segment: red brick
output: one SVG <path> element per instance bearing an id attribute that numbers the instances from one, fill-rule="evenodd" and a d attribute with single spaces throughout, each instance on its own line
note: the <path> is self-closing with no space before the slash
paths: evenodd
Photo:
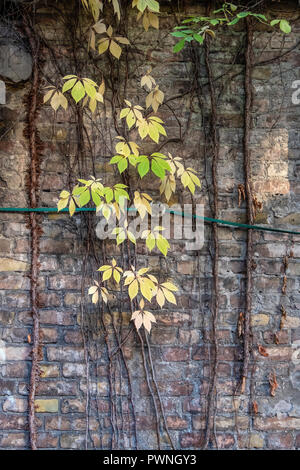
<path id="1" fill-rule="evenodd" d="M 293 437 L 292 433 L 286 432 L 288 433 L 275 433 L 269 434 L 267 438 L 268 448 L 273 449 L 291 449 L 293 446 L 294 437 Z"/>
<path id="2" fill-rule="evenodd" d="M 37 436 L 37 447 L 38 449 L 57 448 L 58 446 L 58 436 L 52 435 L 51 433 L 47 433 L 43 432 L 44 433 L 38 433 Z"/>
<path id="3" fill-rule="evenodd" d="M 74 323 L 74 313 L 69 311 L 62 311 L 58 309 L 59 310 L 41 310 L 40 313 L 40 320 L 41 324 L 61 325 L 66 326 L 73 325 Z"/>
<path id="4" fill-rule="evenodd" d="M 41 336 L 42 342 L 49 343 L 56 343 L 57 341 L 58 336 L 58 332 L 56 328 L 41 328 Z"/>
<path id="5" fill-rule="evenodd" d="M 73 249 L 74 245 L 72 240 L 60 240 L 42 239 L 40 245 L 40 247 L 41 253 L 52 254 L 73 254 Z"/>
<path id="6" fill-rule="evenodd" d="M 41 292 L 39 296 L 40 307 L 42 308 L 55 307 L 60 306 L 61 302 L 59 295 L 58 295 L 54 293 L 49 293 Z"/>
<path id="7" fill-rule="evenodd" d="M 27 417 L 14 415 L 8 413 L 4 415 L 0 414 L 0 430 L 26 430 L 28 425 L 28 422 Z"/>
<path id="8" fill-rule="evenodd" d="M 77 395 L 78 389 L 76 382 L 72 382 L 65 380 L 63 381 L 45 380 L 46 379 L 39 381 L 37 388 L 37 396 L 44 395 L 52 396 L 69 395 Z"/>
<path id="9" fill-rule="evenodd" d="M 140 430 L 153 430 L 156 428 L 156 424 L 155 417 L 152 415 L 148 416 L 144 415 L 137 415 L 136 418 L 137 429 Z"/>
<path id="10" fill-rule="evenodd" d="M 188 421 L 185 419 L 181 418 L 177 416 L 168 416 L 167 419 L 167 424 L 169 429 L 178 430 L 184 430 L 188 428 Z"/>
<path id="11" fill-rule="evenodd" d="M 84 413 L 85 411 L 85 400 L 83 399 L 76 399 L 66 398 L 68 399 L 63 399 L 62 402 L 61 409 L 62 413 Z"/>
<path id="12" fill-rule="evenodd" d="M 15 433 L 11 433 L 3 434 L 0 438 L 0 447 L 5 448 L 14 448 L 12 449 L 19 448 L 25 448 L 28 442 L 28 436 L 24 433 L 19 433 L 13 432 Z"/>
<path id="13" fill-rule="evenodd" d="M 259 418 L 255 418 L 254 425 L 255 429 L 262 430 L 275 430 L 273 431 L 280 430 L 294 430 L 292 429 L 298 430 L 300 427 L 300 418 L 287 417 L 277 418 L 263 418 L 257 417 Z"/>
<path id="14" fill-rule="evenodd" d="M 70 289 L 74 290 L 75 289 L 80 290 L 81 286 L 81 280 L 80 276 L 67 275 L 61 274 L 63 275 L 50 276 L 49 279 L 49 283 L 50 289 L 59 290 Z"/>
<path id="15" fill-rule="evenodd" d="M 164 351 L 163 354 L 163 360 L 172 362 L 183 361 L 187 361 L 189 358 L 189 350 L 182 348 L 176 347 L 172 347 L 174 348 L 169 348 Z"/>
<path id="16" fill-rule="evenodd" d="M 76 330 L 68 330 L 64 336 L 65 341 L 66 343 L 81 344 L 83 343 L 82 333 L 78 329 Z"/>
<path id="17" fill-rule="evenodd" d="M 192 261 L 182 261 L 178 263 L 177 264 L 177 269 L 178 273 L 186 275 L 193 275 L 193 274 L 195 271 L 195 263 Z"/>
<path id="18" fill-rule="evenodd" d="M 187 433 L 181 434 L 180 439 L 180 443 L 182 448 L 194 448 L 199 449 L 201 448 L 203 444 L 203 440 L 204 436 L 203 433 L 197 432 L 191 432 Z"/>
<path id="19" fill-rule="evenodd" d="M 254 351 L 254 354 L 257 360 L 262 361 L 270 360 L 277 361 L 290 361 L 293 351 L 294 350 L 290 347 L 277 347 L 273 346 L 275 347 L 266 347 L 265 350 L 268 355 L 267 357 L 263 356 L 259 354 L 258 350 Z"/>
<path id="20" fill-rule="evenodd" d="M 71 361 L 78 362 L 84 359 L 84 353 L 83 348 L 78 347 L 74 346 L 48 346 L 47 349 L 47 357 L 49 361 Z"/>
<path id="21" fill-rule="evenodd" d="M 233 435 L 228 433 L 221 433 L 223 434 L 218 434 L 217 437 L 218 448 L 221 449 L 226 449 L 233 448 L 235 444 L 235 440 Z"/>
<path id="22" fill-rule="evenodd" d="M 30 365 L 23 362 L 22 363 L 18 362 L 19 363 L 7 364 L 5 365 L 2 372 L 5 377 L 22 378 L 28 377 L 30 372 Z"/>
<path id="23" fill-rule="evenodd" d="M 289 342 L 289 332 L 286 330 L 278 330 L 280 331 L 276 332 L 276 339 L 277 337 L 278 344 L 288 344 Z M 273 331 L 267 331 L 263 333 L 263 336 L 265 343 L 270 344 L 277 344 L 275 341 L 275 332 Z"/>

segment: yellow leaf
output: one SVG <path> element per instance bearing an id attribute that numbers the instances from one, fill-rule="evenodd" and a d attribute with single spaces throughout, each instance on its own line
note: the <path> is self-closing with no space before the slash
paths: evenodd
<path id="1" fill-rule="evenodd" d="M 165 297 L 161 289 L 158 289 L 156 297 L 157 303 L 160 305 L 161 309 L 165 303 Z"/>
<path id="2" fill-rule="evenodd" d="M 143 318 L 141 313 L 135 318 L 134 322 L 137 330 L 139 330 L 143 323 Z"/>
<path id="3" fill-rule="evenodd" d="M 143 279 L 143 278 L 139 280 L 141 292 L 144 297 L 150 302 L 153 296 L 153 283 L 148 279 Z"/>
<path id="4" fill-rule="evenodd" d="M 70 199 L 69 210 L 70 216 L 72 217 L 76 210 L 75 202 L 74 202 L 73 198 Z"/>
<path id="5" fill-rule="evenodd" d="M 51 90 L 46 93 L 43 99 L 43 102 L 46 103 L 51 97 L 53 95 L 54 91 L 52 88 Z"/>
<path id="6" fill-rule="evenodd" d="M 148 31 L 150 25 L 150 21 L 147 13 L 146 11 L 145 14 L 143 16 L 143 26 L 146 32 Z"/>
<path id="7" fill-rule="evenodd" d="M 96 99 L 92 99 L 92 97 L 89 101 L 89 108 L 93 114 L 95 113 L 96 109 L 97 103 Z"/>
<path id="8" fill-rule="evenodd" d="M 106 27 L 104 23 L 102 21 L 104 20 L 102 20 L 98 21 L 95 25 L 94 23 L 93 28 L 98 34 L 102 34 L 106 32 Z"/>
<path id="9" fill-rule="evenodd" d="M 149 130 L 147 121 L 143 119 L 142 121 L 138 121 L 138 131 L 142 140 L 143 139 L 148 135 L 148 132 Z"/>
<path id="10" fill-rule="evenodd" d="M 115 269 L 113 271 L 113 276 L 116 282 L 119 284 L 120 280 L 121 277 L 119 272 Z"/>
<path id="11" fill-rule="evenodd" d="M 159 133 L 155 125 L 151 124 L 150 123 L 148 132 L 150 137 L 154 142 L 158 143 L 159 141 Z"/>
<path id="12" fill-rule="evenodd" d="M 138 270 L 138 275 L 140 276 L 148 272 L 149 270 L 149 268 L 142 268 Z"/>
<path id="13" fill-rule="evenodd" d="M 156 323 L 156 319 L 152 313 L 148 311 L 144 311 L 144 316 L 148 317 L 152 323 L 153 322 Z"/>
<path id="14" fill-rule="evenodd" d="M 107 39 L 105 39 L 99 43 L 98 47 L 98 51 L 100 55 L 104 53 L 108 49 L 109 45 L 109 40 Z"/>
<path id="15" fill-rule="evenodd" d="M 167 289 L 163 287 L 162 288 L 163 292 L 167 301 L 176 305 L 176 299 L 172 292 L 171 292 Z"/>
<path id="16" fill-rule="evenodd" d="M 143 320 L 143 324 L 145 328 L 148 332 L 149 334 L 151 330 L 151 322 L 149 318 L 144 315 Z"/>
<path id="17" fill-rule="evenodd" d="M 68 198 L 64 199 L 60 199 L 57 204 L 58 211 L 62 210 L 64 208 L 68 205 Z"/>
<path id="18" fill-rule="evenodd" d="M 121 44 L 128 45 L 130 44 L 129 40 L 127 38 L 123 37 L 115 37 L 115 40 L 121 43 Z"/>
<path id="19" fill-rule="evenodd" d="M 133 243 L 136 244 L 136 239 L 132 232 L 128 231 L 127 232 L 128 239 Z"/>
<path id="20" fill-rule="evenodd" d="M 93 294 L 92 299 L 92 303 L 94 303 L 94 304 L 98 302 L 99 295 L 98 294 L 98 290 Z"/>
<path id="21" fill-rule="evenodd" d="M 100 85 L 98 90 L 99 94 L 101 94 L 103 97 L 105 90 L 105 83 L 103 79 Z"/>
<path id="22" fill-rule="evenodd" d="M 101 266 L 98 270 L 99 271 L 106 271 L 106 270 L 111 268 L 111 266 L 109 265 L 105 265 Z"/>
<path id="23" fill-rule="evenodd" d="M 133 112 L 131 111 L 127 114 L 126 121 L 127 125 L 129 129 L 130 130 L 135 123 L 136 122 L 136 118 Z"/>
<path id="24" fill-rule="evenodd" d="M 162 286 L 168 289 L 169 290 L 174 291 L 178 291 L 178 289 L 173 283 L 169 282 L 164 282 L 166 283 L 162 283 Z"/>
<path id="25" fill-rule="evenodd" d="M 108 292 L 107 289 L 106 289 L 102 287 L 101 290 L 101 294 L 104 302 L 107 303 L 108 299 L 107 296 Z"/>
<path id="26" fill-rule="evenodd" d="M 149 12 L 148 15 L 151 26 L 155 28 L 155 29 L 159 29 L 159 21 L 158 16 L 151 12 Z"/>
<path id="27" fill-rule="evenodd" d="M 96 286 L 91 286 L 88 291 L 88 294 L 93 294 L 97 291 L 98 287 Z"/>
<path id="28" fill-rule="evenodd" d="M 122 52 L 122 50 L 121 48 L 115 41 L 111 40 L 109 49 L 112 55 L 118 59 L 119 59 Z"/>
<path id="29" fill-rule="evenodd" d="M 103 272 L 103 276 L 102 280 L 104 281 L 110 279 L 110 278 L 112 274 L 112 270 L 111 266 L 109 270 L 108 268 L 107 270 Z"/>
<path id="30" fill-rule="evenodd" d="M 60 105 L 60 99 L 59 92 L 55 92 L 52 98 L 50 103 L 53 109 L 56 111 Z"/>
<path id="31" fill-rule="evenodd" d="M 131 300 L 133 300 L 136 296 L 138 292 L 139 288 L 138 285 L 138 281 L 135 279 L 130 285 L 128 289 L 128 293 Z"/>

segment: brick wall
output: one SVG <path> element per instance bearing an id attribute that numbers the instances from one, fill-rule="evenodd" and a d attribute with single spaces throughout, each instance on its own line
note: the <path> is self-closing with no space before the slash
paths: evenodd
<path id="1" fill-rule="evenodd" d="M 129 326 L 130 314 L 126 302 L 120 312 L 118 302 L 112 301 L 112 314 L 100 312 L 91 304 L 86 293 L 96 265 L 92 262 L 88 264 L 84 301 L 81 309 L 81 282 L 83 258 L 87 248 L 83 240 L 86 228 L 86 219 L 80 215 L 71 219 L 66 215 L 42 215 L 41 262 L 40 274 L 42 347 L 40 362 L 41 376 L 38 386 L 36 404 L 39 448 L 82 449 L 87 439 L 89 448 L 111 448 L 113 434 L 111 412 L 116 413 L 115 448 L 134 448 L 132 409 L 129 398 L 127 373 L 118 353 L 108 362 L 106 338 L 112 351 L 115 346 L 114 327 L 119 328 L 122 318 L 122 336 L 126 336 Z M 256 266 L 254 273 L 253 310 L 254 364 L 252 368 L 252 388 L 243 395 L 235 394 L 240 375 L 242 344 L 237 332 L 238 313 L 244 310 L 246 231 L 224 227 L 219 229 L 220 247 L 220 315 L 218 334 L 220 347 L 215 434 L 218 448 L 295 449 L 300 443 L 299 359 L 300 303 L 299 283 L 300 265 L 299 237 L 255 231 L 254 255 Z M 179 287 L 178 306 L 154 311 L 157 321 L 151 333 L 152 353 L 167 422 L 176 448 L 198 448 L 203 434 L 210 368 L 209 344 L 211 339 L 211 243 L 210 226 L 205 226 L 205 246 L 199 251 L 186 251 L 182 241 L 174 240 L 167 262 L 158 252 L 147 253 L 142 245 L 137 248 L 137 260 L 164 278 L 171 277 Z M 300 52 L 298 47 L 286 54 L 299 40 L 300 28 L 298 3 L 292 1 L 270 7 L 275 15 L 292 19 L 293 32 L 285 37 L 260 25 L 255 32 L 255 62 L 271 61 L 253 69 L 254 94 L 253 125 L 251 132 L 251 158 L 255 194 L 264 207 L 257 215 L 256 223 L 299 230 L 300 215 L 299 158 L 300 107 L 292 104 L 292 81 L 299 79 Z M 26 217 L 19 214 L 0 214 L 0 448 L 29 448 L 27 405 L 31 347 L 28 341 L 32 326 L 30 306 L 28 269 L 30 265 L 29 234 Z M 246 219 L 245 203 L 238 205 L 238 185 L 244 183 L 242 146 L 243 128 L 243 58 L 244 34 L 242 25 L 229 32 L 220 32 L 211 44 L 211 59 L 215 76 L 226 74 L 215 83 L 218 96 L 218 128 L 220 143 L 220 163 L 218 171 L 221 218 L 244 223 Z M 128 99 L 142 103 L 145 95 L 136 87 L 149 62 L 144 57 L 150 58 L 154 76 L 168 99 L 189 89 L 193 75 L 193 66 L 187 49 L 177 56 L 170 51 L 173 40 L 168 32 L 175 19 L 165 8 L 161 17 L 161 30 L 141 34 L 133 16 L 129 17 L 129 34 L 141 54 L 129 61 Z M 73 183 L 78 173 L 87 176 L 93 173 L 90 151 L 86 151 L 82 164 L 78 161 L 75 113 L 58 111 L 55 117 L 50 106 L 44 106 L 38 118 L 38 125 L 44 145 L 41 179 L 40 205 L 54 207 L 60 190 Z M 205 143 L 209 114 L 209 99 L 205 66 L 199 49 L 201 80 L 203 87 L 202 110 L 195 95 L 185 94 L 160 108 L 159 114 L 165 122 L 169 138 L 178 137 L 179 129 L 173 110 L 186 130 L 183 143 L 169 145 L 164 149 L 182 157 L 199 172 L 203 186 L 194 201 L 204 204 L 206 215 L 210 216 L 209 195 L 211 188 L 210 155 Z M 22 133 L 27 110 L 21 103 L 30 86 L 28 81 L 17 85 L 7 84 L 7 104 L 1 106 L 0 175 L 1 206 L 27 207 L 25 176 L 28 163 L 28 145 Z M 125 345 L 124 354 L 129 368 L 136 419 L 139 448 L 157 448 L 153 405 L 144 374 L 140 344 L 136 335 L 131 335 Z M 64 74 L 73 72 L 71 48 L 66 28 L 50 8 L 43 8 L 37 11 L 37 29 L 56 54 L 56 66 L 48 47 L 44 51 L 43 79 L 57 77 L 57 65 Z M 115 133 L 108 104 L 105 117 L 102 111 L 93 124 L 87 116 L 84 122 L 90 134 L 97 175 L 110 182 L 118 178 L 107 165 Z M 288 266 L 286 295 L 282 294 L 285 256 L 292 250 L 293 254 Z M 269 376 L 276 373 L 278 387 L 274 397 L 270 395 Z M 191 203 L 190 195 L 179 191 L 173 202 Z M 108 256 L 120 256 L 120 251 L 108 242 L 104 247 Z M 186 12 L 202 11 L 201 6 L 186 2 Z M 144 189 L 153 194 L 153 181 L 147 176 Z M 161 430 L 162 448 L 169 448 L 166 434 Z M 108 333 L 107 339 L 99 322 L 101 313 Z M 288 314 L 281 330 L 282 304 Z M 85 74 L 97 78 L 97 69 L 92 67 Z M 253 400 L 257 403 L 257 414 L 249 413 Z M 265 355 L 259 354 L 258 345 L 265 347 Z M 105 58 L 98 62 L 98 67 L 106 67 Z M 109 380 L 109 366 L 113 375 L 113 385 Z M 145 152 L 155 148 L 148 143 Z M 96 243 L 101 259 L 101 244 Z M 281 60 L 270 61 L 281 54 Z M 87 368 L 89 380 L 87 396 Z M 86 340 L 84 349 L 82 331 Z"/>

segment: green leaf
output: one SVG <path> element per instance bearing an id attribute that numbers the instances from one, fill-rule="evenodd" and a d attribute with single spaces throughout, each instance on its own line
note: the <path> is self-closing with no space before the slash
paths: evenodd
<path id="1" fill-rule="evenodd" d="M 185 44 L 185 39 L 183 39 L 177 43 L 173 48 L 173 52 L 175 53 L 179 52 L 184 48 Z"/>
<path id="2" fill-rule="evenodd" d="M 77 78 L 73 78 L 64 83 L 62 90 L 62 93 L 64 93 L 73 87 L 75 83 L 77 80 Z"/>
<path id="3" fill-rule="evenodd" d="M 115 155 L 117 156 L 112 157 L 109 163 L 112 164 L 118 163 L 118 162 L 124 158 L 124 157 L 120 155 Z"/>
<path id="4" fill-rule="evenodd" d="M 158 164 L 156 160 L 153 159 L 151 163 L 151 169 L 153 173 L 161 179 L 164 179 L 165 175 L 165 170 Z"/>
<path id="5" fill-rule="evenodd" d="M 161 252 L 165 257 L 167 254 L 169 246 L 170 247 L 169 243 L 165 238 L 160 235 L 159 236 L 156 241 L 157 247 Z"/>
<path id="6" fill-rule="evenodd" d="M 148 130 L 149 128 L 148 132 L 149 136 L 154 142 L 158 143 L 159 141 L 159 132 L 157 128 L 154 124 L 150 124 Z"/>
<path id="7" fill-rule="evenodd" d="M 240 18 L 244 18 L 248 16 L 249 16 L 250 12 L 241 12 L 237 14 L 237 17 Z"/>
<path id="8" fill-rule="evenodd" d="M 110 188 L 106 188 L 104 193 L 105 195 L 106 202 L 109 203 L 113 200 L 114 194 L 112 189 Z"/>
<path id="9" fill-rule="evenodd" d="M 196 33 L 194 35 L 193 33 L 193 38 L 198 42 L 201 44 L 203 43 L 204 39 L 204 37 Z"/>
<path id="10" fill-rule="evenodd" d="M 267 22 L 268 21 L 265 15 L 261 14 L 253 14 L 254 17 L 255 15 L 255 17 L 263 20 Z"/>
<path id="11" fill-rule="evenodd" d="M 121 174 L 128 166 L 128 162 L 126 158 L 123 158 L 123 159 L 119 161 L 118 165 L 118 169 L 120 173 Z"/>
<path id="12" fill-rule="evenodd" d="M 176 32 L 172 32 L 171 35 L 175 37 L 181 38 L 186 37 L 186 34 L 182 31 L 174 31 Z"/>
<path id="13" fill-rule="evenodd" d="M 150 10 L 154 12 L 157 12 L 157 14 L 160 10 L 160 6 L 158 1 L 154 0 L 146 0 L 147 5 Z"/>
<path id="14" fill-rule="evenodd" d="M 79 187 L 80 186 L 76 187 L 73 189 L 72 194 L 76 196 L 81 194 L 82 192 L 86 190 L 87 189 L 83 186 Z"/>
<path id="15" fill-rule="evenodd" d="M 128 159 L 130 164 L 135 167 L 137 162 L 137 158 L 136 155 L 132 154 L 130 155 L 129 155 Z"/>
<path id="16" fill-rule="evenodd" d="M 92 190 L 92 199 L 96 206 L 99 206 L 101 202 L 101 199 L 98 193 L 97 192 Z"/>
<path id="17" fill-rule="evenodd" d="M 270 24 L 272 26 L 274 26 L 278 24 L 279 22 L 280 24 L 280 20 L 279 19 L 275 19 L 271 21 Z"/>
<path id="18" fill-rule="evenodd" d="M 237 23 L 238 23 L 238 22 L 240 18 L 236 17 L 235 19 L 228 23 L 228 25 L 233 25 Z"/>
<path id="19" fill-rule="evenodd" d="M 139 162 L 138 168 L 138 172 L 141 178 L 142 178 L 149 172 L 150 164 L 148 158 L 145 158 L 140 164 Z"/>
<path id="20" fill-rule="evenodd" d="M 83 85 L 81 81 L 77 81 L 77 82 L 73 88 L 72 89 L 71 94 L 77 104 L 85 95 L 85 90 Z"/>
<path id="21" fill-rule="evenodd" d="M 151 252 L 152 250 L 155 246 L 155 238 L 153 234 L 151 233 L 150 233 L 147 238 L 146 241 L 146 245 Z"/>
<path id="22" fill-rule="evenodd" d="M 291 31 L 291 27 L 288 21 L 284 19 L 280 21 L 280 26 L 281 32 L 282 30 L 285 34 L 289 34 Z"/>
<path id="23" fill-rule="evenodd" d="M 90 192 L 88 188 L 87 190 L 80 195 L 79 198 L 80 205 L 83 206 L 87 204 L 90 200 Z"/>
<path id="24" fill-rule="evenodd" d="M 94 99 L 96 95 L 96 91 L 95 87 L 91 84 L 87 82 L 84 82 L 84 87 L 87 94 L 90 98 Z"/>
<path id="25" fill-rule="evenodd" d="M 166 170 L 171 172 L 171 168 L 168 162 L 167 162 L 160 158 L 161 159 L 157 158 L 154 158 L 160 167 Z"/>

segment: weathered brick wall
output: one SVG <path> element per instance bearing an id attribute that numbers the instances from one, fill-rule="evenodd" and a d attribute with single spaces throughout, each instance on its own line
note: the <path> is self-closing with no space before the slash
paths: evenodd
<path id="1" fill-rule="evenodd" d="M 255 259 L 253 305 L 254 366 L 252 370 L 252 390 L 234 397 L 240 374 L 242 347 L 237 331 L 238 314 L 244 309 L 246 232 L 228 227 L 219 228 L 220 248 L 220 316 L 218 330 L 220 347 L 215 434 L 219 448 L 279 449 L 298 448 L 300 440 L 300 376 L 299 365 L 300 297 L 299 288 L 300 260 L 299 237 L 255 231 Z M 134 446 L 128 422 L 131 417 L 125 370 L 120 381 L 117 354 L 113 361 L 116 385 L 110 390 L 107 353 L 103 331 L 99 326 L 99 313 L 85 294 L 83 308 L 80 309 L 82 262 L 86 247 L 82 240 L 85 229 L 85 219 L 78 215 L 71 220 L 67 215 L 43 215 L 42 222 L 40 285 L 41 297 L 40 320 L 43 335 L 37 401 L 38 448 L 80 449 L 85 447 L 88 408 L 89 421 L 88 446 L 92 448 L 109 448 L 111 444 L 111 402 L 117 403 L 118 446 L 128 448 Z M 177 448 L 199 448 L 203 431 L 210 365 L 209 344 L 211 337 L 211 245 L 210 226 L 205 226 L 205 245 L 199 252 L 185 251 L 183 242 L 174 239 L 167 263 L 156 251 L 149 255 L 142 246 L 137 249 L 137 259 L 143 266 L 145 262 L 162 278 L 171 277 L 179 287 L 178 306 L 155 311 L 157 322 L 151 333 L 152 352 L 168 425 Z M 268 61 L 265 65 L 255 66 L 253 74 L 254 95 L 253 126 L 251 133 L 251 158 L 255 195 L 264 205 L 257 217 L 257 223 L 299 230 L 300 215 L 299 150 L 300 107 L 292 104 L 292 81 L 299 79 L 300 54 L 298 46 L 286 54 L 299 40 L 300 30 L 298 2 L 292 1 L 272 7 L 273 15 L 292 19 L 293 32 L 285 37 L 260 25 L 255 32 L 255 62 Z M 0 448 L 28 448 L 27 405 L 31 346 L 28 342 L 31 324 L 28 269 L 30 264 L 29 237 L 26 216 L 18 214 L 0 214 Z M 242 25 L 229 32 L 220 32 L 211 44 L 211 59 L 215 76 L 225 75 L 215 83 L 218 96 L 218 129 L 220 141 L 220 162 L 218 172 L 221 218 L 242 222 L 246 220 L 245 202 L 238 206 L 238 185 L 244 183 L 242 146 L 243 128 L 243 62 L 244 34 Z M 60 190 L 68 186 L 80 172 L 86 176 L 92 173 L 90 153 L 86 152 L 83 168 L 76 159 L 76 121 L 73 113 L 58 111 L 55 119 L 51 107 L 45 105 L 38 118 L 38 125 L 44 145 L 41 179 L 40 205 L 54 207 Z M 1 106 L 0 175 L 1 206 L 27 207 L 25 176 L 28 163 L 28 144 L 23 134 L 26 111 L 22 101 L 30 86 L 29 81 L 7 86 L 7 105 Z M 168 103 L 179 119 L 184 130 L 189 123 L 183 143 L 170 144 L 164 149 L 178 155 L 199 171 L 203 187 L 194 200 L 205 205 L 206 215 L 210 216 L 209 193 L 211 188 L 210 155 L 205 140 L 210 108 L 205 65 L 199 48 L 201 81 L 203 85 L 202 111 L 195 95 L 187 94 Z M 167 99 L 181 94 L 190 87 L 194 71 L 188 50 L 174 56 L 171 51 L 173 40 L 167 32 L 174 23 L 174 16 L 163 11 L 160 30 L 141 34 L 133 16 L 129 18 L 129 35 L 137 36 L 136 47 L 151 59 L 153 73 Z M 132 334 L 124 349 L 131 377 L 140 448 L 157 448 L 153 407 L 144 375 L 140 343 Z M 37 28 L 54 50 L 63 74 L 72 72 L 71 47 L 63 25 L 49 8 L 37 11 Z M 85 123 L 90 133 L 97 175 L 110 182 L 118 178 L 107 165 L 114 133 L 107 105 L 107 121 L 101 114 L 93 126 L 87 117 Z M 141 58 L 131 66 L 141 65 L 139 71 L 130 75 L 127 97 L 136 102 L 144 96 L 137 88 L 141 70 L 146 70 L 147 62 Z M 178 123 L 169 107 L 162 105 L 158 114 L 165 120 L 168 137 L 179 137 Z M 118 323 L 121 316 L 124 338 L 128 329 L 130 315 L 126 303 L 120 316 L 117 304 L 112 303 L 112 315 Z M 86 365 L 81 328 L 88 332 L 89 403 L 86 407 Z M 45 48 L 44 76 L 52 77 L 58 73 L 49 50 Z M 284 259 L 291 249 L 294 253 L 288 265 L 286 295 L 282 295 Z M 279 386 L 274 397 L 270 395 L 269 374 L 275 372 Z M 174 202 L 191 204 L 191 197 L 185 192 L 179 192 Z M 106 245 L 107 256 L 119 255 L 120 251 L 111 243 Z M 104 321 L 111 335 L 113 328 L 110 315 L 105 312 Z M 281 305 L 286 309 L 287 317 L 280 331 Z M 145 189 L 154 194 L 151 177 L 145 179 Z M 186 11 L 200 11 L 201 6 L 190 3 Z M 257 414 L 249 413 L 253 401 L 257 402 Z M 258 354 L 258 345 L 264 346 L 267 355 Z M 89 266 L 86 287 L 93 277 Z M 169 447 L 162 432 L 162 447 Z M 104 59 L 99 61 L 99 67 L 106 65 Z M 282 55 L 280 61 L 271 59 Z M 101 257 L 100 242 L 97 246 Z"/>

